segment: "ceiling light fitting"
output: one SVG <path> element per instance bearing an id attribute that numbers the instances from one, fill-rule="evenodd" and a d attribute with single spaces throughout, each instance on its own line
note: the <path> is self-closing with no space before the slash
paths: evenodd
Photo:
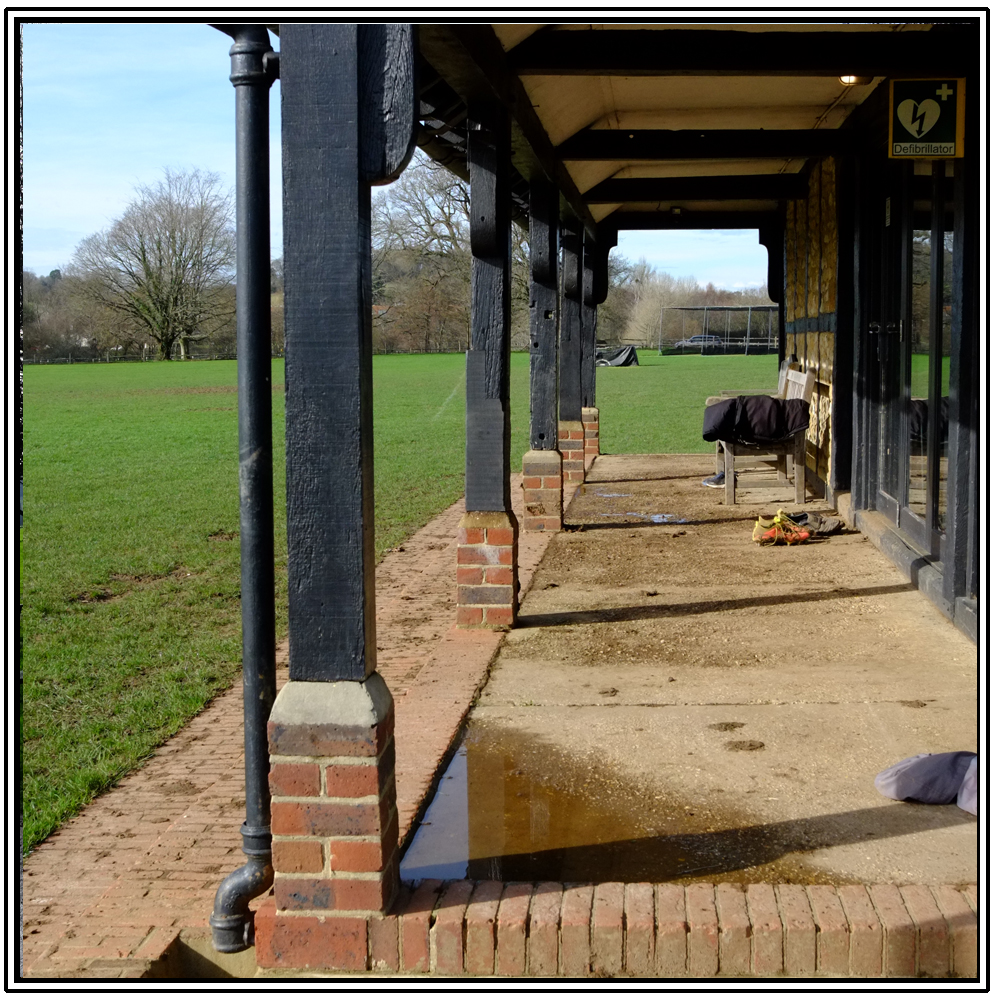
<path id="1" fill-rule="evenodd" d="M 845 86 L 864 85 L 869 85 L 873 80 L 873 76 L 840 75 L 839 82 Z"/>

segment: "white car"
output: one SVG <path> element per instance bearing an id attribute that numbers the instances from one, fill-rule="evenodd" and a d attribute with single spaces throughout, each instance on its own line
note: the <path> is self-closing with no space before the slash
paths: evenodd
<path id="1" fill-rule="evenodd" d="M 696 348 L 699 350 L 706 346 L 724 346 L 724 341 L 720 337 L 712 335 L 706 335 L 696 335 L 684 340 L 678 341 L 673 345 L 675 349 Z"/>

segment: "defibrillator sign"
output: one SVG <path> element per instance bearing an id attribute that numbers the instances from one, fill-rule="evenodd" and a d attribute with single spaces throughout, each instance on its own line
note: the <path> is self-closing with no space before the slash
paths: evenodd
<path id="1" fill-rule="evenodd" d="M 955 158 L 964 156 L 965 79 L 946 79 L 894 80 L 890 82 L 890 99 L 889 158 Z"/>

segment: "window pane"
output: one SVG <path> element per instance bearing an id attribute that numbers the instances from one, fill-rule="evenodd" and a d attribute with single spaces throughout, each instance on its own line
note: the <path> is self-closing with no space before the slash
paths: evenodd
<path id="1" fill-rule="evenodd" d="M 943 234 L 943 272 L 941 332 L 941 356 L 939 398 L 939 480 L 936 517 L 936 527 L 944 532 L 948 489 L 948 416 L 952 311 L 953 251 L 954 234 L 952 230 L 952 212 L 946 215 L 946 224 L 950 226 Z"/>
<path id="2" fill-rule="evenodd" d="M 909 468 L 907 505 L 913 513 L 919 516 L 926 516 L 927 490 L 928 423 L 930 350 L 930 262 L 931 232 L 924 229 L 913 229 L 911 243 L 911 267 L 909 351 Z"/>

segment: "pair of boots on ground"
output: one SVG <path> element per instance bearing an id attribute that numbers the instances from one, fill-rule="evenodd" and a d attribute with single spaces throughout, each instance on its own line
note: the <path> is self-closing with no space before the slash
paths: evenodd
<path id="1" fill-rule="evenodd" d="M 756 543 L 765 545 L 782 544 L 798 544 L 816 538 L 828 537 L 841 531 L 845 525 L 840 519 L 809 512 L 799 512 L 788 515 L 779 509 L 774 518 L 758 517 L 751 536 Z"/>

